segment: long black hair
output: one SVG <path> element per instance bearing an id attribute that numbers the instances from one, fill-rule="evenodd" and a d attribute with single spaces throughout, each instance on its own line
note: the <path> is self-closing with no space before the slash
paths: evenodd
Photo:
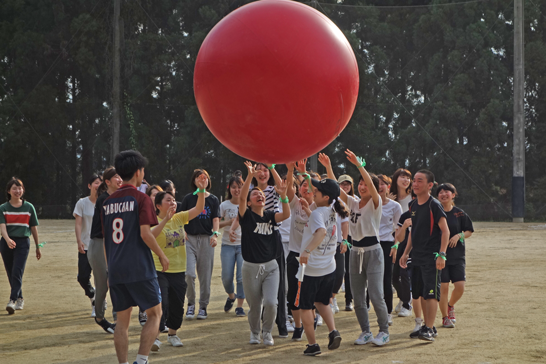
<path id="1" fill-rule="evenodd" d="M 349 214 L 349 213 L 345 207 L 345 205 L 340 202 L 339 198 L 333 199 L 335 198 L 329 197 L 329 205 L 331 205 L 333 201 L 333 207 L 336 213 L 342 218 L 346 218 Z"/>

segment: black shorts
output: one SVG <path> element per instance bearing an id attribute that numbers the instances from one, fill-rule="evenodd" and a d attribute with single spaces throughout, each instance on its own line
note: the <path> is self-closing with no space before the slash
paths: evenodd
<path id="1" fill-rule="evenodd" d="M 318 277 L 309 276 L 305 275 L 301 285 L 299 305 L 299 309 L 309 310 L 314 308 L 314 303 L 317 302 L 327 305 L 330 303 L 330 298 L 331 298 L 336 275 L 335 271 L 327 275 Z"/>
<path id="2" fill-rule="evenodd" d="M 290 250 L 286 262 L 287 279 L 288 285 L 287 299 L 288 303 L 288 307 L 292 310 L 299 310 L 299 307 L 295 306 L 296 297 L 298 292 L 298 280 L 296 277 L 300 264 L 297 258 L 299 254 Z"/>
<path id="3" fill-rule="evenodd" d="M 161 293 L 157 278 L 125 284 L 116 284 L 110 286 L 110 293 L 114 311 L 116 312 L 120 312 L 134 306 L 138 306 L 142 312 L 161 303 Z"/>
<path id="4" fill-rule="evenodd" d="M 439 301 L 440 299 L 441 271 L 436 269 L 436 265 L 431 265 L 415 266 L 414 264 L 411 278 L 412 288 L 412 295 L 413 299 L 417 299 L 422 296 L 425 299 L 435 299 Z"/>
<path id="5" fill-rule="evenodd" d="M 465 264 L 446 265 L 441 274 L 441 282 L 444 283 L 466 281 L 465 268 Z"/>

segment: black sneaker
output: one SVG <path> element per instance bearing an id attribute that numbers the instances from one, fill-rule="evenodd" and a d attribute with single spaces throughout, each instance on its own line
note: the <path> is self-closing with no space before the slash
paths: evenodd
<path id="1" fill-rule="evenodd" d="M 318 316 L 315 315 L 314 322 L 314 329 L 316 332 L 318 320 Z"/>
<path id="2" fill-rule="evenodd" d="M 419 337 L 420 332 L 425 328 L 424 324 L 419 330 L 413 332 L 409 335 L 411 339 L 415 339 Z"/>
<path id="3" fill-rule="evenodd" d="M 208 317 L 207 313 L 206 308 L 200 308 L 198 312 L 197 319 L 199 320 L 203 320 L 207 318 Z"/>
<path id="4" fill-rule="evenodd" d="M 337 330 L 334 330 L 330 332 L 328 336 L 329 340 L 328 347 L 329 350 L 334 350 L 338 348 L 339 348 L 341 341 L 342 340 L 340 334 Z"/>
<path id="5" fill-rule="evenodd" d="M 345 310 L 346 311 L 353 311 L 353 307 L 352 303 L 346 303 Z"/>
<path id="6" fill-rule="evenodd" d="M 282 327 L 278 327 L 279 331 L 279 338 L 288 338 L 288 332 L 286 326 L 284 328 Z"/>
<path id="7" fill-rule="evenodd" d="M 299 328 L 295 327 L 294 330 L 292 338 L 293 341 L 301 341 L 302 339 L 303 330 L 303 326 Z"/>
<path id="8" fill-rule="evenodd" d="M 139 322 L 141 326 L 144 326 L 146 324 L 147 320 L 147 315 L 145 311 L 139 311 Z"/>
<path id="9" fill-rule="evenodd" d="M 235 309 L 235 313 L 237 317 L 245 317 L 246 315 L 244 311 L 243 307 L 238 307 Z"/>
<path id="10" fill-rule="evenodd" d="M 435 326 L 434 325 L 432 329 L 433 333 L 433 337 L 435 338 L 439 335 L 438 334 L 437 330 Z"/>
<path id="11" fill-rule="evenodd" d="M 235 303 L 235 299 L 236 298 L 232 299 L 228 297 L 225 304 L 224 309 L 224 310 L 226 313 L 230 311 L 232 309 L 233 305 L 234 301 Z"/>
<path id="12" fill-rule="evenodd" d="M 418 337 L 419 339 L 424 341 L 433 342 L 434 340 L 433 334 L 433 330 L 432 329 L 425 326 L 424 327 L 423 325 L 424 329 L 420 330 Z"/>
<path id="13" fill-rule="evenodd" d="M 321 354 L 321 350 L 319 345 L 318 344 L 315 344 L 311 345 L 307 345 L 307 347 L 305 351 L 304 350 L 304 355 L 309 356 L 313 356 Z"/>
<path id="14" fill-rule="evenodd" d="M 95 322 L 104 329 L 105 332 L 112 334 L 114 334 L 116 324 L 113 324 L 107 321 L 105 318 L 100 321 L 97 320 L 97 318 L 95 318 Z"/>

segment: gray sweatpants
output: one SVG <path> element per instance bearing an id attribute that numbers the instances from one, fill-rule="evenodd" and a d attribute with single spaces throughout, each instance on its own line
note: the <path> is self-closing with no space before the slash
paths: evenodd
<path id="1" fill-rule="evenodd" d="M 384 263 L 383 252 L 379 243 L 370 247 L 353 247 L 350 253 L 350 260 L 349 267 L 351 288 L 355 304 L 354 309 L 361 328 L 362 332 L 370 332 L 370 326 L 368 313 L 366 303 L 366 287 L 368 291 L 376 315 L 380 331 L 388 334 L 388 314 L 386 305 L 384 299 L 383 285 Z"/>
<path id="2" fill-rule="evenodd" d="M 95 285 L 95 308 L 96 318 L 100 319 L 104 319 L 105 309 L 104 304 L 108 290 L 107 278 L 107 266 L 104 254 L 103 239 L 93 238 L 89 244 L 87 254 L 87 258 L 92 269 Z"/>
<path id="3" fill-rule="evenodd" d="M 187 261 L 186 276 L 187 290 L 186 294 L 188 301 L 188 305 L 195 305 L 196 294 L 195 287 L 196 271 L 199 281 L 200 289 L 199 308 L 207 308 L 209 303 L 211 287 L 211 281 L 214 259 L 214 248 L 210 246 L 210 236 L 206 235 L 187 235 L 186 248 Z"/>
<path id="4" fill-rule="evenodd" d="M 266 332 L 271 332 L 274 326 L 277 313 L 279 281 L 280 278 L 278 265 L 276 260 L 272 260 L 262 264 L 250 263 L 244 260 L 242 268 L 243 282 L 243 287 L 248 305 L 249 305 L 248 318 L 251 332 L 256 335 L 259 335 L 261 331 Z M 262 314 L 262 306 L 263 308 L 263 326 L 260 331 L 260 325 Z"/>

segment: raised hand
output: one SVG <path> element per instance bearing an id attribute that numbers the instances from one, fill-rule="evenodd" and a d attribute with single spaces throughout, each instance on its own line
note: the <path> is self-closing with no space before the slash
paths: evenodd
<path id="1" fill-rule="evenodd" d="M 208 185 L 208 180 L 205 174 L 201 174 L 198 178 L 197 183 L 197 188 L 205 190 Z"/>
<path id="2" fill-rule="evenodd" d="M 327 168 L 331 163 L 330 159 L 327 155 L 323 153 L 319 153 L 318 158 L 318 162 L 322 164 L 323 166 Z"/>
<path id="3" fill-rule="evenodd" d="M 348 160 L 353 164 L 358 167 L 360 167 L 360 163 L 357 157 L 353 152 L 348 149 L 345 152 L 346 155 Z"/>
<path id="4" fill-rule="evenodd" d="M 279 185 L 275 185 L 275 189 L 278 194 L 282 197 L 284 198 L 286 196 L 286 192 L 287 188 L 286 181 L 281 181 Z"/>
<path id="5" fill-rule="evenodd" d="M 261 172 L 258 170 L 256 170 L 256 165 L 254 165 L 250 162 L 248 161 L 244 162 L 244 163 L 248 170 L 249 175 L 252 175 L 253 177 L 257 177 L 257 175 Z"/>
<path id="6" fill-rule="evenodd" d="M 166 217 L 167 221 L 171 220 L 174 215 L 176 212 L 177 205 L 175 203 L 167 212 Z"/>
<path id="7" fill-rule="evenodd" d="M 302 159 L 296 163 L 296 169 L 298 172 L 299 173 L 306 173 L 306 167 L 307 159 Z"/>
<path id="8" fill-rule="evenodd" d="M 296 167 L 296 162 L 291 162 L 286 164 L 287 168 L 289 171 L 293 171 Z"/>

